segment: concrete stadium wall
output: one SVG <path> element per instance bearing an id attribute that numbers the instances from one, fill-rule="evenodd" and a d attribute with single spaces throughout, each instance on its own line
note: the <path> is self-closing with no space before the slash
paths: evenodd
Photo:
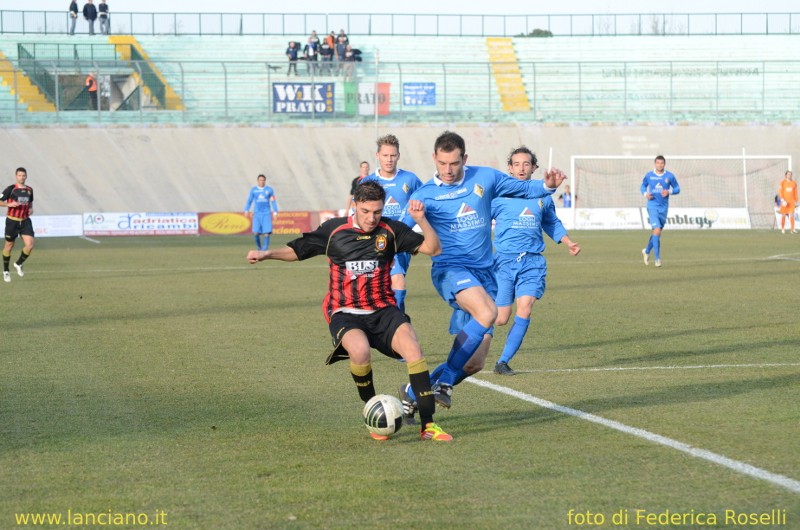
<path id="1" fill-rule="evenodd" d="M 133 211 L 152 212 L 205 211 L 240 211 L 258 173 L 267 174 L 267 183 L 275 188 L 282 210 L 342 209 L 360 160 L 369 160 L 374 169 L 375 134 L 396 134 L 402 143 L 400 167 L 417 173 L 424 182 L 433 174 L 432 144 L 445 125 L 369 127 L 313 126 L 261 128 L 238 127 L 0 128 L 0 159 L 4 164 L 0 186 L 13 183 L 13 170 L 18 166 L 26 166 L 35 195 L 35 214 Z M 553 165 L 568 171 L 571 154 L 639 155 L 739 155 L 744 147 L 749 155 L 799 154 L 800 130 L 793 126 L 543 126 L 471 124 L 448 127 L 465 137 L 470 164 L 504 168 L 508 151 L 522 143 L 532 148 L 546 166 L 549 148 L 553 148 Z M 783 175 L 775 175 L 776 186 Z"/>

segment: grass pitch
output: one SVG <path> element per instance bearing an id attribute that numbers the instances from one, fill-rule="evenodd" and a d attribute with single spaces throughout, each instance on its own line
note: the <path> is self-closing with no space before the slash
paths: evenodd
<path id="1" fill-rule="evenodd" d="M 172 528 L 395 528 L 748 527 L 768 526 L 760 516 L 782 528 L 800 528 L 800 460 L 800 374 L 797 282 L 800 277 L 800 238 L 760 231 L 670 232 L 665 232 L 662 269 L 640 262 L 647 232 L 574 232 L 584 251 L 576 259 L 551 242 L 547 294 L 535 305 L 531 329 L 512 366 L 522 374 L 503 378 L 486 371 L 475 377 L 512 391 L 685 444 L 764 472 L 754 476 L 646 439 L 476 384 L 457 386 L 452 410 L 438 412 L 436 420 L 456 438 L 450 445 L 421 442 L 415 429 L 405 428 L 385 444 L 371 440 L 361 423 L 361 406 L 345 363 L 323 366 L 331 342 L 320 310 L 327 270 L 324 257 L 298 263 L 265 262 L 251 267 L 244 260 L 251 238 L 235 237 L 40 239 L 23 277 L 0 286 L 3 295 L 0 375 L 0 528 L 23 526 L 25 514 L 98 516 L 139 515 L 136 526 L 166 524 Z M 411 265 L 407 306 L 431 367 L 444 360 L 452 339 L 446 334 L 449 311 L 430 285 L 428 258 L 418 256 Z M 406 377 L 404 364 L 376 355 L 373 360 L 377 392 L 394 394 Z M 507 329 L 498 329 L 489 362 L 497 360 Z M 287 237 L 273 237 L 273 245 L 285 244 Z"/>

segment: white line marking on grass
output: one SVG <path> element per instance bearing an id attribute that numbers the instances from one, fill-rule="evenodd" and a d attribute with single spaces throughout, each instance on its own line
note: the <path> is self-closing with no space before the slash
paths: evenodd
<path id="1" fill-rule="evenodd" d="M 81 238 L 87 241 L 97 244 L 101 244 L 101 241 L 90 238 L 86 236 L 81 236 Z"/>
<path id="2" fill-rule="evenodd" d="M 771 260 L 783 260 L 796 261 L 800 261 L 800 253 L 793 253 L 791 254 L 782 254 L 770 256 L 766 259 Z"/>
<path id="3" fill-rule="evenodd" d="M 677 365 L 667 366 L 618 367 L 600 367 L 549 369 L 527 370 L 514 370 L 518 373 L 558 373 L 581 372 L 625 371 L 671 370 L 719 369 L 722 368 L 765 368 L 796 367 L 800 366 L 800 362 L 796 363 L 767 363 L 745 364 L 727 364 L 695 365 L 681 366 Z M 492 370 L 485 370 L 484 373 L 490 373 Z"/>
<path id="4" fill-rule="evenodd" d="M 800 493 L 800 481 L 764 470 L 754 466 L 702 449 L 638 428 L 628 426 L 619 422 L 611 420 L 575 409 L 561 405 L 479 379 L 467 378 L 466 381 L 536 405 L 551 410 L 591 422 L 665 446 L 730 469 L 739 473 L 772 483 L 795 493 Z"/>

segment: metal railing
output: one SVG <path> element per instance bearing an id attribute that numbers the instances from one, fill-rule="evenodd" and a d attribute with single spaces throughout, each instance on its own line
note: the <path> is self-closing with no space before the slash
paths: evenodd
<path id="1" fill-rule="evenodd" d="M 519 62 L 530 109 L 522 112 L 505 110 L 489 63 L 352 63 L 352 71 L 323 70 L 320 62 L 313 69 L 301 62 L 299 76 L 287 77 L 286 65 L 277 66 L 262 62 L 151 61 L 182 100 L 183 110 L 166 112 L 144 100 L 123 106 L 124 110 L 110 111 L 107 102 L 96 111 L 70 110 L 64 90 L 91 71 L 97 71 L 102 95 L 128 97 L 137 88 L 142 99 L 144 81 L 151 64 L 145 61 L 114 61 L 36 60 L 36 75 L 47 75 L 55 93 L 55 112 L 32 112 L 19 97 L 16 87 L 0 86 L 0 124 L 113 123 L 240 123 L 369 122 L 376 119 L 401 123 L 440 121 L 572 123 L 640 123 L 663 122 L 673 123 L 738 122 L 783 123 L 800 121 L 800 94 L 793 88 L 800 84 L 800 61 L 552 62 Z M 120 96 L 110 84 L 122 84 L 128 76 L 139 84 Z M 27 58 L 12 64 L 25 70 L 31 61 Z M 16 81 L 17 77 L 1 71 L 0 77 Z"/>
<path id="2" fill-rule="evenodd" d="M 419 14 L 364 14 L 350 13 L 328 14 L 246 13 L 148 13 L 114 12 L 111 16 L 111 32 L 115 34 L 154 35 L 307 35 L 314 29 L 321 35 L 342 29 L 353 35 L 444 36 L 522 36 L 541 30 L 560 36 L 688 35 L 751 35 L 756 34 L 779 35 L 800 33 L 800 13 L 669 13 L 509 15 Z M 69 19 L 66 11 L 26 11 L 0 10 L 0 34 L 64 34 L 68 33 Z M 88 24 L 80 18 L 76 31 L 86 33 Z"/>

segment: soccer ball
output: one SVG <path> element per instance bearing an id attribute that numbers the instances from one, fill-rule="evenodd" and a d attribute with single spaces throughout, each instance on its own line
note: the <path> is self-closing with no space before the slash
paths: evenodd
<path id="1" fill-rule="evenodd" d="M 403 426 L 403 409 L 402 404 L 399 399 L 393 396 L 384 394 L 373 396 L 365 405 L 363 411 L 364 422 L 368 430 L 373 433 L 384 436 L 390 436 L 397 432 Z"/>

